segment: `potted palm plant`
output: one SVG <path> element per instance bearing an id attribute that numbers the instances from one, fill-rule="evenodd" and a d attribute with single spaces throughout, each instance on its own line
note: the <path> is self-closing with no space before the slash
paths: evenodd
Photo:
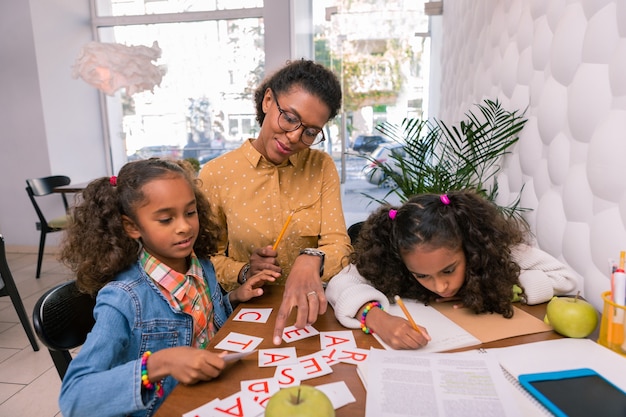
<path id="1" fill-rule="evenodd" d="M 494 203 L 499 190 L 494 176 L 500 171 L 502 158 L 518 140 L 519 135 L 527 120 L 521 112 L 504 110 L 499 101 L 485 100 L 480 104 L 475 105 L 477 109 L 468 111 L 465 119 L 457 125 L 450 126 L 441 120 L 428 121 L 417 119 L 406 119 L 399 125 L 387 122 L 378 125 L 376 129 L 396 142 L 403 144 L 406 155 L 392 154 L 389 160 L 382 162 L 376 161 L 369 155 L 362 156 L 376 165 L 375 170 L 382 170 L 381 180 L 390 185 L 390 190 L 382 200 L 366 195 L 369 199 L 385 204 L 388 196 L 396 194 L 402 203 L 415 194 L 426 193 L 444 193 L 448 191 L 464 189 L 474 189 Z M 520 195 L 510 206 L 499 206 L 503 211 L 511 215 L 519 216 L 525 209 L 519 207 Z"/>

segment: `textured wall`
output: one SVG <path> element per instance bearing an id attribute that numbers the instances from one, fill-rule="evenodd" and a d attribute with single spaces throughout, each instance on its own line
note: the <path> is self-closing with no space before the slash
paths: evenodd
<path id="1" fill-rule="evenodd" d="M 597 308 L 601 307 L 601 293 L 609 289 L 608 258 L 617 259 L 621 250 L 626 250 L 626 24 L 626 0 L 444 0 L 443 31 L 441 61 L 442 75 L 440 120 L 457 122 L 470 107 L 486 98 L 499 99 L 507 110 L 527 109 L 528 122 L 512 155 L 506 157 L 504 173 L 499 177 L 501 203 L 512 201 L 523 186 L 522 205 L 534 209 L 528 216 L 539 246 L 575 269 L 584 278 L 584 294 Z"/>

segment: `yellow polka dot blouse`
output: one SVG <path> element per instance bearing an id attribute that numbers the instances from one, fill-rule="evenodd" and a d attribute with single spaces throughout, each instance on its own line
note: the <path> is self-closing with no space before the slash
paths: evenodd
<path id="1" fill-rule="evenodd" d="M 256 248 L 273 245 L 290 213 L 296 211 L 277 249 L 279 264 L 283 271 L 279 284 L 284 283 L 300 250 L 307 247 L 318 248 L 326 253 L 323 280 L 327 281 L 346 265 L 351 248 L 341 203 L 340 181 L 334 162 L 329 154 L 316 150 L 306 149 L 292 156 L 280 165 L 275 165 L 264 158 L 252 145 L 252 140 L 248 140 L 239 148 L 206 163 L 200 174 L 203 189 L 221 226 L 226 232 L 218 248 L 218 254 L 212 258 L 218 279 L 227 291 L 237 286 L 238 273 Z"/>

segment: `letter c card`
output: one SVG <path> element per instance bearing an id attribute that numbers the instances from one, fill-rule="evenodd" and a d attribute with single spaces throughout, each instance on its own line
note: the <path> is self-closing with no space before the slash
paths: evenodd
<path id="1" fill-rule="evenodd" d="M 249 308 L 242 308 L 237 315 L 233 317 L 233 321 L 238 321 L 260 323 L 266 323 L 272 311 L 272 308 L 259 308 L 255 309 Z"/>

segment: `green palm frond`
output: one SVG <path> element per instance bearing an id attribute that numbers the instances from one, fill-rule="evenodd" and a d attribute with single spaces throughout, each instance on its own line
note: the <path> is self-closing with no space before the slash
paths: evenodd
<path id="1" fill-rule="evenodd" d="M 392 155 L 390 161 L 379 163 L 375 169 L 382 170 L 385 178 L 390 179 L 393 185 L 383 200 L 379 200 L 367 195 L 371 199 L 383 203 L 391 195 L 397 195 L 402 203 L 415 194 L 426 193 L 443 193 L 448 191 L 466 189 L 475 189 L 487 198 L 495 202 L 498 190 L 495 177 L 501 169 L 502 158 L 517 141 L 527 119 L 517 111 L 510 112 L 503 109 L 499 101 L 486 100 L 476 106 L 478 111 L 469 111 L 458 125 L 451 126 L 440 120 L 428 121 L 416 119 L 406 119 L 399 125 L 387 122 L 378 125 L 376 129 L 398 143 L 405 144 L 406 157 Z M 501 208 L 504 212 L 518 217 L 525 210 L 519 206 L 519 196 L 512 204 Z M 372 162 L 376 162 L 369 156 L 363 156 Z"/>

